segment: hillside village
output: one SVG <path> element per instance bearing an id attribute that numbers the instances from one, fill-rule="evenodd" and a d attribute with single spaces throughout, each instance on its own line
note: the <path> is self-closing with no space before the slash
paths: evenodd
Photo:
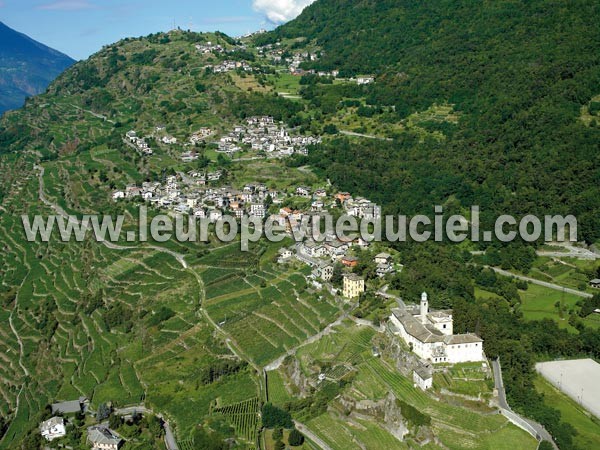
<path id="1" fill-rule="evenodd" d="M 276 124 L 273 117 L 267 116 L 251 117 L 245 119 L 244 125 L 238 125 L 214 142 L 217 152 L 225 154 L 231 157 L 236 153 L 246 150 L 264 154 L 269 158 L 281 158 L 290 156 L 294 154 L 307 155 L 309 146 L 321 143 L 321 138 L 308 135 L 295 135 L 282 123 Z M 135 130 L 128 131 L 124 137 L 124 142 L 136 149 L 139 154 L 145 156 L 153 156 L 153 151 L 146 139 L 153 139 L 160 143 L 167 145 L 173 145 L 179 142 L 178 138 L 167 134 L 165 125 L 156 126 L 152 135 L 140 137 Z M 207 127 L 202 127 L 188 137 L 183 146 L 193 148 L 182 153 L 180 157 L 183 162 L 192 162 L 198 159 L 197 144 L 206 143 L 209 138 L 214 135 L 214 131 Z"/>
<path id="2" fill-rule="evenodd" d="M 280 253 L 279 263 L 284 263 L 293 255 L 314 269 L 312 275 L 315 280 L 329 281 L 333 273 L 333 263 L 338 262 L 349 268 L 353 268 L 358 260 L 349 254 L 352 247 L 367 248 L 369 243 L 359 238 L 353 241 L 343 241 L 333 235 L 322 236 L 321 242 L 317 242 L 312 238 L 320 235 L 322 231 L 312 228 L 315 219 L 335 210 L 341 210 L 344 214 L 361 219 L 381 219 L 381 210 L 378 205 L 362 197 L 354 197 L 346 192 L 340 192 L 330 195 L 326 188 L 312 188 L 305 186 L 298 186 L 290 193 L 269 188 L 263 183 L 247 184 L 238 189 L 228 186 L 218 186 L 222 175 L 221 171 L 210 172 L 193 170 L 186 173 L 180 173 L 166 177 L 165 182 L 143 182 L 141 186 L 129 185 L 123 190 L 115 190 L 112 195 L 113 200 L 130 199 L 141 200 L 157 208 L 176 214 L 187 214 L 198 220 L 207 220 L 211 223 L 215 223 L 228 214 L 238 219 L 247 216 L 262 219 L 270 218 L 284 228 L 286 233 L 291 237 L 301 234 L 309 238 L 289 249 L 283 249 Z M 390 254 L 382 253 L 374 260 L 377 264 L 377 276 L 382 277 L 396 272 Z M 304 210 L 284 206 L 285 201 L 296 198 L 308 200 L 309 208 Z M 345 295 L 349 298 L 359 295 Z"/>
<path id="3" fill-rule="evenodd" d="M 337 80 L 341 72 L 336 69 L 326 71 L 301 68 L 303 63 L 318 61 L 320 57 L 324 55 L 324 51 L 298 51 L 292 52 L 288 49 L 283 49 L 280 41 L 276 43 L 259 46 L 252 49 L 256 54 L 259 63 L 266 63 L 276 67 L 282 71 L 299 77 L 305 75 L 317 75 L 321 77 L 330 77 Z M 209 64 L 204 67 L 214 73 L 225 73 L 235 71 L 261 73 L 261 66 L 251 61 L 225 59 L 217 64 Z M 195 48 L 200 54 L 205 55 L 211 54 L 215 56 L 221 57 L 241 51 L 246 52 L 250 50 L 247 44 L 241 42 L 228 48 L 208 41 L 204 43 L 195 44 Z M 370 84 L 376 81 L 373 75 L 361 75 L 348 80 L 360 85 Z"/>
<path id="4" fill-rule="evenodd" d="M 225 216 L 273 219 L 284 227 L 288 239 L 283 246 L 258 245 L 255 253 L 239 255 L 239 246 L 210 246 L 198 252 L 177 244 L 154 257 L 149 249 L 107 249 L 96 278 L 78 267 L 61 280 L 27 286 L 36 297 L 44 295 L 59 307 L 49 315 L 62 316 L 50 345 L 63 350 L 55 360 L 76 361 L 80 351 L 96 353 L 93 367 L 78 367 L 61 382 L 76 388 L 56 397 L 78 398 L 72 392 L 93 392 L 96 404 L 113 396 L 121 406 L 139 403 L 168 414 L 163 417 L 115 407 L 107 417 L 91 409 L 87 398 L 51 404 L 33 430 L 52 449 L 61 438 L 85 431 L 85 445 L 95 450 L 112 450 L 141 444 L 120 429 L 149 434 L 147 418 L 155 419 L 156 442 L 170 450 L 194 448 L 193 431 L 226 423 L 232 426 L 228 445 L 273 450 L 278 427 L 263 426 L 264 410 L 255 405 L 272 403 L 291 416 L 308 438 L 325 437 L 330 448 L 381 448 L 448 446 L 458 435 L 464 448 L 494 448 L 503 437 L 510 448 L 534 448 L 542 437 L 507 406 L 501 377 L 493 373 L 483 348 L 482 315 L 465 327 L 474 332 L 455 332 L 455 324 L 465 320 L 465 306 L 451 310 L 439 268 L 454 256 L 443 255 L 428 267 L 440 281 L 413 274 L 415 262 L 425 258 L 384 245 L 329 234 L 318 239 L 310 222 L 302 219 L 344 214 L 366 220 L 382 218 L 382 206 L 366 197 L 338 189 L 340 179 L 304 177 L 314 165 L 292 166 L 319 152 L 331 135 L 364 139 L 378 152 L 390 138 L 371 136 L 371 130 L 340 126 L 337 118 L 324 129 L 319 116 L 299 114 L 287 123 L 274 118 L 270 109 L 218 118 L 190 116 L 178 121 L 155 114 L 150 119 L 128 120 L 113 128 L 116 138 L 106 147 L 75 155 L 63 166 L 49 157 L 40 176 L 39 198 L 44 188 L 57 199 L 78 183 L 68 184 L 69 174 L 86 156 L 95 167 L 105 163 L 112 179 L 94 178 L 96 169 L 88 169 L 96 185 L 104 202 L 145 204 L 171 215 L 216 223 Z M 288 100 L 304 102 L 304 83 L 323 82 L 366 93 L 385 82 L 385 75 L 347 75 L 330 65 L 327 70 L 308 69 L 327 53 L 308 42 L 294 41 L 255 46 L 245 39 L 203 38 L 184 42 L 198 68 L 191 77 L 209 77 L 221 91 L 265 92 Z M 531 281 L 507 281 L 506 291 L 491 285 L 502 278 L 489 269 L 490 286 L 474 283 L 476 290 L 451 291 L 450 297 L 470 296 L 488 306 L 507 305 L 523 317 L 532 294 Z M 6 354 L 15 355 L 19 345 L 39 342 L 37 335 L 25 336 L 30 324 L 52 325 L 50 317 L 37 321 L 34 307 L 15 294 L 6 304 L 15 306 L 17 328 L 12 328 L 13 312 L 6 316 L 17 340 Z M 253 160 L 289 168 L 303 176 L 284 182 L 260 177 L 260 171 L 243 171 Z M 583 331 L 573 319 L 580 305 L 570 298 L 563 304 L 564 294 L 545 318 L 560 314 L 561 331 Z M 40 251 L 19 259 L 11 248 L 11 264 L 40 260 L 42 269 L 59 271 L 55 253 Z M 431 309 L 428 295 L 401 297 L 400 283 L 419 285 L 427 280 L 441 309 Z M 533 271 L 555 283 L 546 270 L 575 270 L 575 260 L 548 259 Z M 475 268 L 487 256 L 467 249 L 464 257 L 471 271 L 460 281 L 487 278 Z M 332 105 L 333 115 L 355 108 L 372 108 L 366 97 L 341 99 Z M 113 382 L 112 390 L 90 391 L 78 377 L 99 385 Z M 600 290 L 600 279 L 594 278 L 579 289 L 582 298 L 587 287 Z M 209 102 L 198 107 L 208 116 L 219 109 Z M 110 328 L 107 315 L 130 318 Z M 166 420 L 180 427 L 176 443 Z M 11 370 L 23 367 L 22 359 L 11 361 Z M 449 125 L 443 120 L 432 120 L 427 126 Z M 74 313 L 68 308 L 78 300 L 83 303 Z M 72 336 L 69 320 L 81 329 Z M 4 248 L 14 247 L 7 232 Z M 298 89 L 285 93 L 286 81 Z M 116 342 L 128 335 L 133 343 Z M 369 179 L 353 186 L 371 186 Z M 136 275 L 150 279 L 137 284 Z M 121 366 L 130 369 L 126 381 Z M 374 109 L 394 112 L 393 106 Z M 20 272 L 0 267 L 6 274 Z M 130 169 L 124 176 L 120 164 Z M 79 265 L 78 254 L 70 265 Z M 60 151 L 69 154 L 67 143 Z"/>

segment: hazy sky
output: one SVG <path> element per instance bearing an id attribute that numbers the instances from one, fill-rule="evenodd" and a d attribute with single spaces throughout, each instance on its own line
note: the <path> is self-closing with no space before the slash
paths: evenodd
<path id="1" fill-rule="evenodd" d="M 303 8 L 315 0 L 102 0 L 0 0 L 0 20 L 10 27 L 31 37 L 76 59 L 82 59 L 99 50 L 102 46 L 126 37 L 135 37 L 172 29 L 174 23 L 181 28 L 197 31 L 212 31 L 219 30 L 234 36 L 263 28 L 270 29 L 278 24 L 294 18 Z"/>

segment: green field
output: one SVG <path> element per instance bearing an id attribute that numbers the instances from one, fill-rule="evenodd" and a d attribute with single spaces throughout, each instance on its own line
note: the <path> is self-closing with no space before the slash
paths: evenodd
<path id="1" fill-rule="evenodd" d="M 545 402 L 552 407 L 560 411 L 562 420 L 570 424 L 576 429 L 577 433 L 574 438 L 575 443 L 579 448 L 586 449 L 600 448 L 600 420 L 591 415 L 570 398 L 559 391 L 539 375 L 535 380 L 535 385 L 537 390 L 544 395 Z"/>
<path id="2" fill-rule="evenodd" d="M 594 293 L 593 289 L 589 287 L 588 283 L 590 278 L 590 273 L 594 273 L 598 266 L 598 262 L 591 260 L 585 260 L 568 257 L 558 258 L 538 257 L 535 262 L 531 271 L 528 275 L 543 281 L 547 281 L 561 285 L 572 289 L 581 290 L 585 292 Z M 551 251 L 557 251 L 556 247 L 551 249 Z M 558 251 L 563 250 L 559 246 Z"/>
<path id="3" fill-rule="evenodd" d="M 267 372 L 268 386 L 268 401 L 276 405 L 281 404 L 293 400 L 294 396 L 289 393 L 285 385 L 284 378 L 280 371 L 275 370 Z"/>
<path id="4" fill-rule="evenodd" d="M 300 77 L 292 75 L 288 73 L 282 73 L 275 75 L 271 75 L 267 77 L 268 81 L 274 84 L 274 88 L 276 92 L 284 92 L 293 95 L 298 95 L 300 87 L 299 80 L 300 82 Z"/>
<path id="5" fill-rule="evenodd" d="M 568 311 L 575 307 L 576 303 L 582 298 L 572 294 L 564 293 L 556 290 L 533 284 L 529 284 L 527 291 L 519 291 L 522 300 L 520 308 L 525 318 L 531 320 L 537 320 L 545 318 L 549 318 L 557 322 L 561 328 L 565 328 L 572 332 L 576 330 L 568 324 Z M 562 318 L 554 304 L 560 302 L 565 312 L 564 312 Z"/>

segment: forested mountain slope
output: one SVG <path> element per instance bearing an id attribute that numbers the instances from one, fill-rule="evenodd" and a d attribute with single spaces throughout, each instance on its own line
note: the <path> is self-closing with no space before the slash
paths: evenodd
<path id="1" fill-rule="evenodd" d="M 596 116 L 581 121 L 582 110 L 595 109 L 600 91 L 600 29 L 600 4 L 583 1 L 444 1 L 429 2 L 402 0 L 321 0 L 308 7 L 297 19 L 260 38 L 261 43 L 302 37 L 323 49 L 320 60 L 305 63 L 302 67 L 323 70 L 339 69 L 341 75 L 374 74 L 377 82 L 367 88 L 367 101 L 373 105 L 393 105 L 400 119 L 438 103 L 450 103 L 460 114 L 459 124 L 444 130 L 449 139 L 443 142 L 426 142 L 416 145 L 409 135 L 403 134 L 400 144 L 360 146 L 351 150 L 331 149 L 314 156 L 333 179 L 351 188 L 367 187 L 395 211 L 408 203 L 410 212 L 417 210 L 416 197 L 421 205 L 442 202 L 454 193 L 463 205 L 479 204 L 486 208 L 515 214 L 536 213 L 574 213 L 580 219 L 580 238 L 593 242 L 600 238 L 600 212 L 597 200 L 600 177 L 599 129 Z"/>
<path id="2" fill-rule="evenodd" d="M 75 62 L 73 59 L 34 40 L 23 34 L 11 29 L 0 21 L 0 113 L 10 109 L 16 109 L 22 105 L 26 97 L 42 93 L 56 76 Z"/>

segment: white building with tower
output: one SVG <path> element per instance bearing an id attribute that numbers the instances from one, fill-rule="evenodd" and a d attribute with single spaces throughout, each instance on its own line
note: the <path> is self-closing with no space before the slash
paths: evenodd
<path id="1" fill-rule="evenodd" d="M 421 297 L 420 306 L 398 308 L 394 308 L 390 317 L 390 327 L 395 334 L 404 340 L 407 345 L 421 358 L 436 363 L 455 363 L 479 361 L 485 361 L 485 356 L 483 350 L 483 341 L 479 336 L 470 333 L 464 334 L 453 334 L 453 319 L 451 311 L 429 311 L 428 296 L 424 292 Z"/>

